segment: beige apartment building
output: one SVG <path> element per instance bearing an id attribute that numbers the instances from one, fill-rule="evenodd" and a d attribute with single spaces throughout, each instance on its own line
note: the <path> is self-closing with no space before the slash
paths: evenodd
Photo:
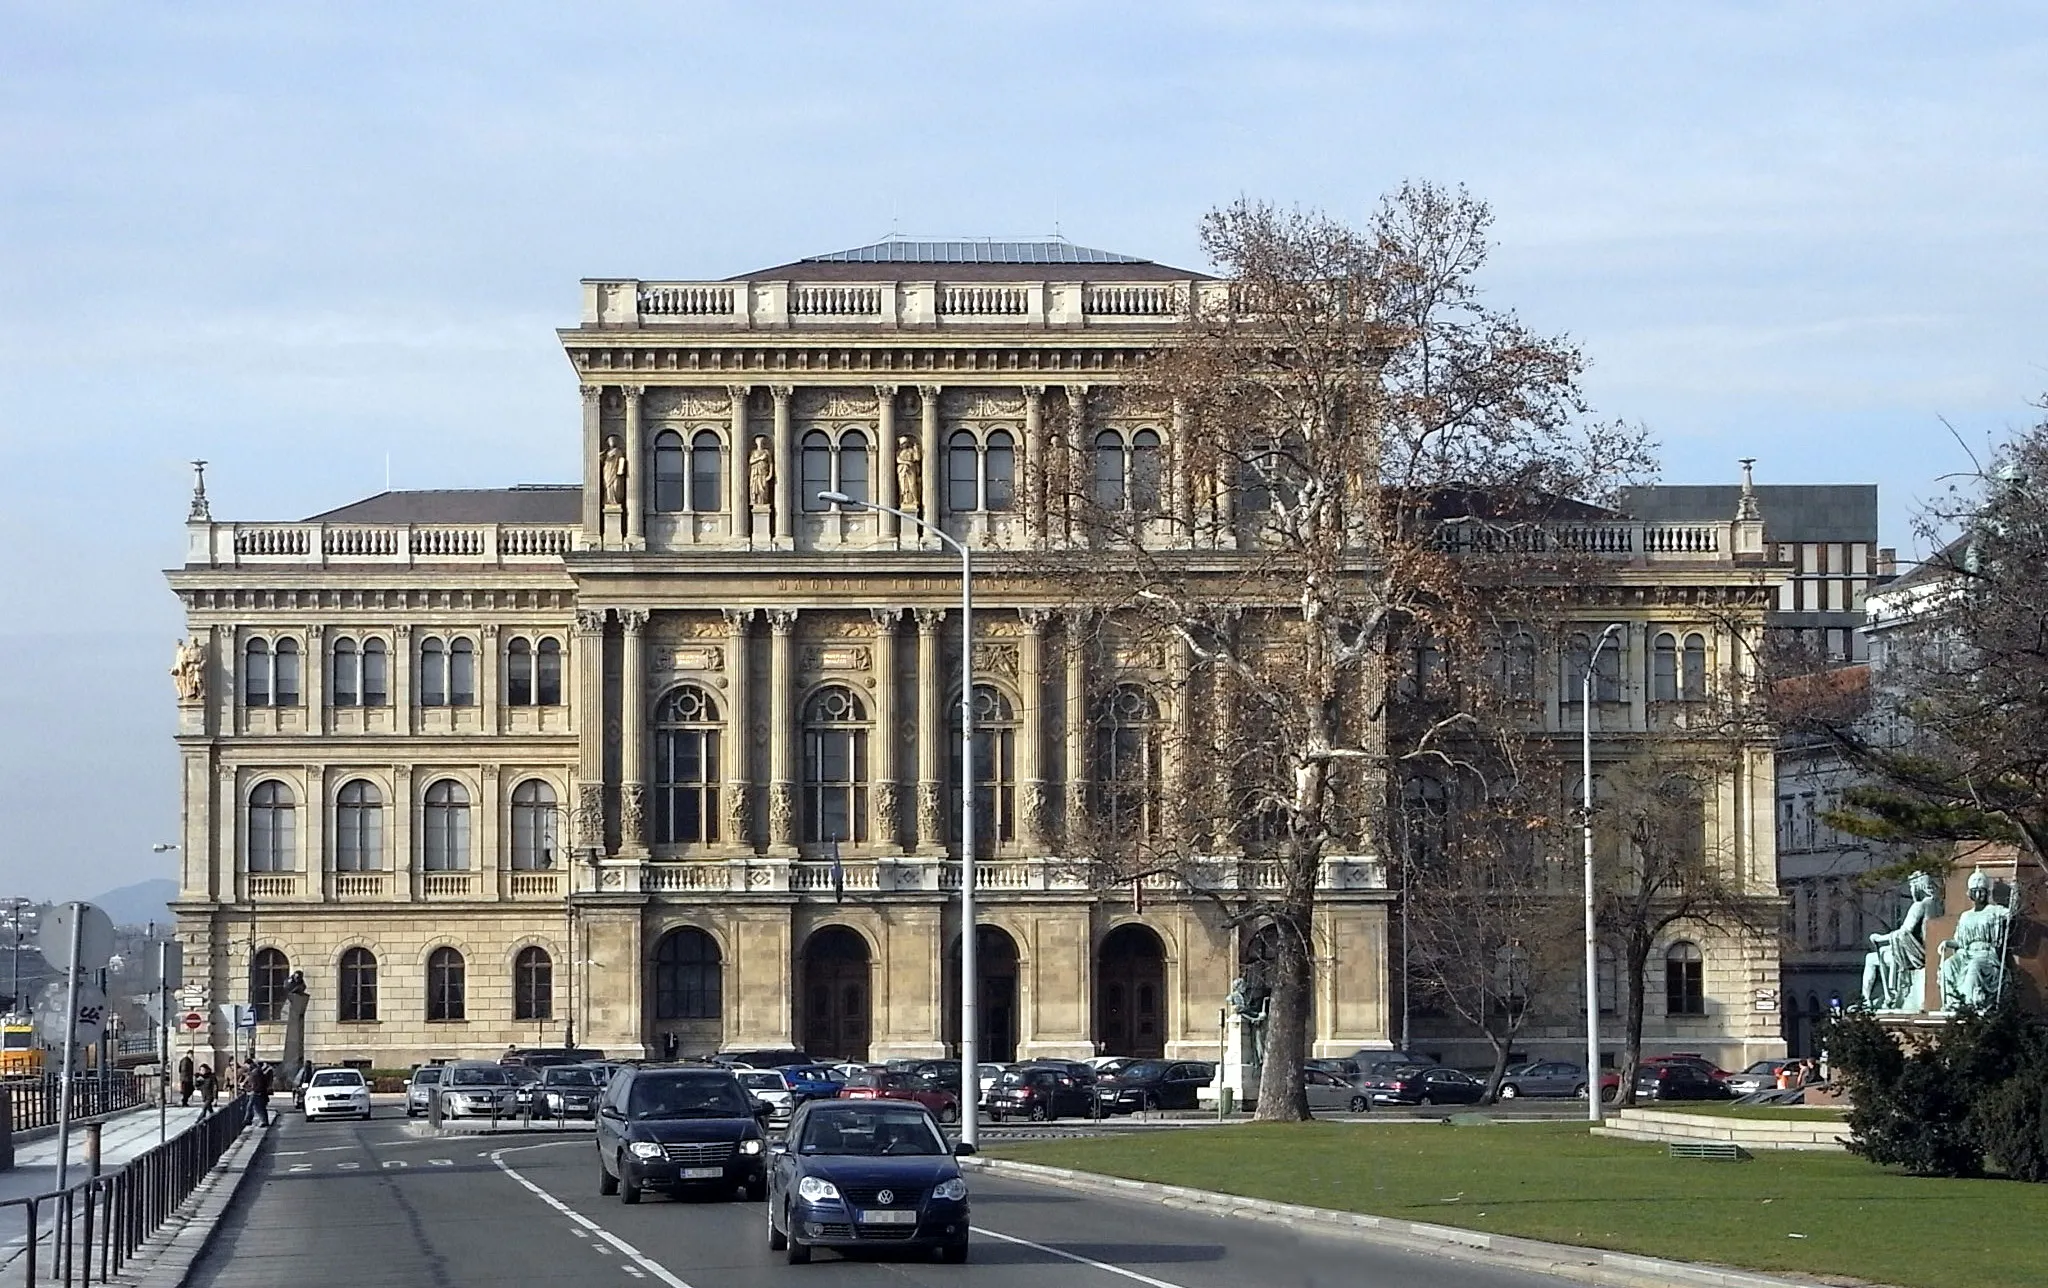
<path id="1" fill-rule="evenodd" d="M 582 484 L 378 495 L 299 522 L 215 522 L 196 488 L 184 566 L 167 574 L 190 624 L 175 673 L 185 785 L 181 933 L 216 1001 L 255 1000 L 260 1050 L 278 1049 L 277 1001 L 293 972 L 307 983 L 311 1055 L 387 1066 L 568 1040 L 628 1056 L 795 1044 L 821 1057 L 943 1055 L 957 1039 L 959 560 L 893 517 L 818 502 L 828 488 L 919 514 L 978 550 L 1022 549 L 1043 538 L 1050 407 L 1123 488 L 1154 470 L 1169 499 L 1189 494 L 1168 416 L 1146 416 L 1108 395 L 1214 283 L 1196 274 L 1064 242 L 886 242 L 715 282 L 585 281 L 581 321 L 558 334 L 582 394 Z M 1106 889 L 1056 843 L 1103 756 L 1135 754 L 1153 775 L 1174 659 L 1095 646 L 1060 586 L 994 576 L 978 581 L 972 656 L 978 729 L 981 1052 L 993 1059 L 1114 1053 L 1214 1056 L 1221 1005 L 1246 948 L 1210 900 L 1163 879 Z M 1740 670 L 1765 606 L 1762 524 L 1732 514 L 1715 522 L 1578 524 L 1614 576 L 1586 605 L 1587 629 L 1627 621 L 1627 660 L 1596 702 L 1603 746 L 1657 733 L 1683 696 L 1663 665 Z M 1387 868 L 1374 846 L 1325 862 L 1314 1029 L 1319 1054 L 1391 1044 L 1404 1022 Z M 1775 944 L 1723 942 L 1702 931 L 1673 936 L 1671 991 L 1652 986 L 1652 1040 L 1739 1061 L 1777 1050 Z M 1711 790 L 1708 824 L 1760 894 L 1774 890 L 1771 749 L 1760 746 Z M 1219 855 L 1208 880 L 1226 892 L 1272 879 L 1261 860 Z M 1546 685 L 1545 726 L 1576 739 L 1578 713 Z"/>

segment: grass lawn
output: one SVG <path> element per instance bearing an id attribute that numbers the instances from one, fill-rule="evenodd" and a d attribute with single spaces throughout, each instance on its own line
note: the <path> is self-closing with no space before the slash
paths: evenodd
<path id="1" fill-rule="evenodd" d="M 1663 1146 L 1592 1137 L 1582 1124 L 1416 1125 L 1311 1123 L 1257 1124 L 1060 1141 L 991 1142 L 991 1157 L 1628 1252 L 1765 1270 L 1849 1276 L 1909 1288 L 2041 1288 L 2048 1280 L 2048 1185 L 1913 1178 L 1887 1171 L 1845 1153 L 1764 1152 L 1745 1164 L 1671 1160 Z"/>

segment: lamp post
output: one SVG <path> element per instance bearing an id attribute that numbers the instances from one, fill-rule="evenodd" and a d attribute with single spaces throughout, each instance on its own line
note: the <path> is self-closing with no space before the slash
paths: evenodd
<path id="1" fill-rule="evenodd" d="M 1622 623 L 1612 623 L 1602 632 L 1590 650 L 1582 680 L 1581 734 L 1584 936 L 1588 1122 L 1599 1123 L 1603 1118 L 1600 1083 L 1597 960 L 1597 935 L 1593 819 L 1592 741 L 1591 732 L 1594 676 L 1602 650 L 1625 628 Z"/>
<path id="2" fill-rule="evenodd" d="M 976 871 L 973 797 L 974 787 L 974 752 L 972 626 L 972 560 L 969 548 L 936 525 L 904 510 L 856 499 L 840 491 L 821 491 L 817 497 L 826 503 L 894 515 L 933 536 L 959 554 L 961 560 L 962 684 L 960 703 L 961 734 L 960 817 L 961 930 L 960 983 L 961 1143 L 970 1147 L 978 1145 L 978 1075 L 976 909 Z"/>

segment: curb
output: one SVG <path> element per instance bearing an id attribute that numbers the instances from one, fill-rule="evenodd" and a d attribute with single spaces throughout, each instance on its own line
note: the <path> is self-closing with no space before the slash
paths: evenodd
<path id="1" fill-rule="evenodd" d="M 1330 1233 L 1410 1250 L 1622 1288 L 1812 1288 L 1825 1282 L 1814 1278 L 1783 1278 L 1756 1272 L 1696 1264 L 1464 1229 L 1125 1179 L 1071 1169 L 982 1158 L 962 1159 L 965 1168 L 1081 1191 L 1151 1201 L 1169 1206 L 1293 1227 L 1309 1225 Z"/>
<path id="2" fill-rule="evenodd" d="M 246 1182 L 256 1158 L 268 1138 L 268 1129 L 250 1124 L 177 1212 L 127 1261 L 117 1281 L 149 1288 L 180 1288 L 190 1276 L 191 1270 L 210 1244 L 223 1218 Z"/>

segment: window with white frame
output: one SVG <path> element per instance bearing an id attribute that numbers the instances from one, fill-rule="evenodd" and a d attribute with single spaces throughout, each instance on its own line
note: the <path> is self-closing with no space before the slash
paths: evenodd
<path id="1" fill-rule="evenodd" d="M 470 805 L 468 793 L 462 784 L 450 779 L 442 779 L 431 784 L 425 793 L 423 811 L 422 860 L 424 871 L 460 871 L 468 869 L 470 854 Z"/>
<path id="2" fill-rule="evenodd" d="M 247 869 L 254 874 L 296 871 L 296 818 L 294 794 L 288 784 L 275 780 L 265 780 L 250 792 L 248 811 Z"/>
<path id="3" fill-rule="evenodd" d="M 329 679 L 327 698 L 329 705 L 335 707 L 351 707 L 359 705 L 361 693 L 361 677 L 360 656 L 357 642 L 353 637 L 342 636 L 335 639 L 330 650 Z"/>
<path id="4" fill-rule="evenodd" d="M 556 828 L 559 810 L 556 795 L 550 783 L 536 778 L 519 782 L 512 795 L 511 814 L 512 870 L 538 871 L 554 867 L 557 850 Z"/>
<path id="5" fill-rule="evenodd" d="M 383 804 L 380 791 L 375 784 L 363 779 L 356 779 L 345 783 L 337 794 L 336 813 L 335 869 L 339 872 L 361 872 L 382 870 L 383 866 Z"/>
<path id="6" fill-rule="evenodd" d="M 505 700 L 508 706 L 559 706 L 561 697 L 561 645 L 554 637 L 543 637 L 537 640 L 516 636 L 506 644 L 505 677 Z"/>
<path id="7" fill-rule="evenodd" d="M 361 646 L 361 705 L 366 708 L 380 708 L 389 704 L 389 657 L 386 643 L 380 638 L 370 637 L 363 640 Z"/>
<path id="8" fill-rule="evenodd" d="M 419 663 L 419 704 L 428 707 L 465 707 L 474 705 L 476 700 L 476 659 L 474 642 L 466 637 L 458 636 L 446 639 L 430 635 L 421 641 Z"/>
<path id="9" fill-rule="evenodd" d="M 845 686 L 831 685 L 814 693 L 804 707 L 804 839 L 809 842 L 867 841 L 867 715 L 858 697 Z"/>
<path id="10" fill-rule="evenodd" d="M 1015 837 L 1016 747 L 1018 723 L 1013 705 L 1001 691 L 989 684 L 976 684 L 973 699 L 974 731 L 974 788 L 973 811 L 977 843 L 986 844 L 1014 841 Z M 961 776 L 960 751 L 962 740 L 958 701 L 951 703 L 949 785 L 949 798 L 958 801 Z M 948 813 L 950 836 L 959 840 L 959 820 L 957 810 Z"/>

